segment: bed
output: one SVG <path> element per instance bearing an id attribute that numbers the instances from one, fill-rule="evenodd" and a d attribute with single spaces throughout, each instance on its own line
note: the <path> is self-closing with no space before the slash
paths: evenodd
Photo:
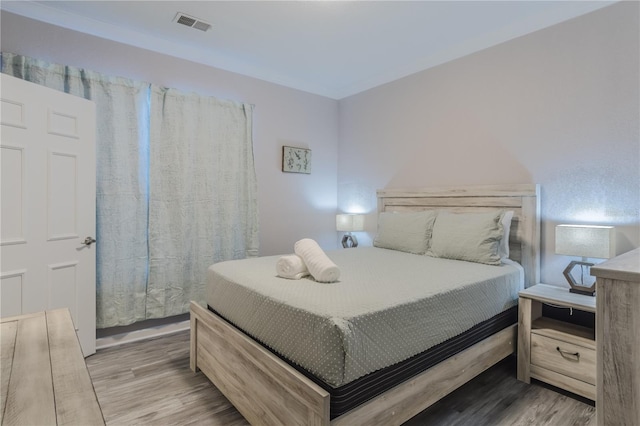
<path id="1" fill-rule="evenodd" d="M 513 352 L 515 345 L 515 301 L 519 288 L 536 284 L 539 271 L 539 200 L 537 184 L 393 190 L 378 190 L 378 211 L 401 213 L 435 211 L 453 213 L 482 213 L 500 209 L 514 212 L 509 235 L 509 257 L 518 264 L 505 261 L 498 267 L 396 252 L 382 248 L 365 247 L 328 253 L 344 271 L 340 283 L 347 296 L 336 296 L 337 287 L 304 280 L 285 283 L 274 277 L 274 258 L 247 259 L 243 265 L 223 262 L 213 269 L 218 284 L 208 297 L 212 309 L 191 303 L 191 369 L 203 372 L 252 424 L 401 424 L 444 396 Z M 354 275 L 364 277 L 364 283 L 383 276 L 386 258 L 401 271 L 408 268 L 420 275 L 438 276 L 435 271 L 444 263 L 457 262 L 455 269 L 463 282 L 470 276 L 477 277 L 484 287 L 461 302 L 458 291 L 446 291 L 446 298 L 427 303 L 406 294 L 402 285 L 395 281 L 392 292 L 377 294 L 357 283 L 349 290 Z M 495 304 L 485 312 L 477 312 L 469 325 L 462 320 L 467 316 L 457 315 L 454 330 L 431 336 L 419 321 L 425 312 L 446 306 L 455 307 L 476 305 L 468 301 L 484 296 Z M 448 344 L 464 330 L 474 331 L 475 340 L 463 341 L 455 352 L 443 352 L 416 370 L 415 348 L 399 355 L 386 352 L 402 352 L 401 344 L 419 342 L 421 329 L 430 348 Z M 394 310 L 377 305 L 380 299 L 386 299 L 394 309 L 413 312 L 411 321 L 393 323 L 394 334 L 385 337 L 369 324 L 378 322 L 375 315 L 396 318 Z M 377 391 L 336 410 L 334 388 L 346 388 L 349 395 L 353 383 Z M 288 294 L 294 299 L 269 311 L 271 302 Z M 331 362 L 332 345 L 353 348 L 352 352 L 334 354 L 335 362 Z M 384 377 L 395 376 L 399 379 L 383 387 L 377 375 L 381 370 Z M 503 313 L 501 327 L 485 326 Z M 256 296 L 249 282 L 255 283 L 265 294 Z M 303 325 L 301 330 L 281 326 L 286 323 Z M 317 293 L 305 299 L 304 286 Z M 309 316 L 317 316 L 321 323 L 308 323 Z M 269 312 L 262 320 L 252 312 Z M 366 339 L 350 340 L 356 333 L 364 335 Z M 445 268 L 435 284 L 447 278 Z M 339 314 L 346 311 L 348 320 L 343 323 Z M 351 303 L 354 298 L 365 299 L 362 303 Z M 366 265 L 379 264 L 379 271 Z M 270 328 L 283 331 L 269 333 Z M 445 329 L 439 324 L 434 330 Z"/>

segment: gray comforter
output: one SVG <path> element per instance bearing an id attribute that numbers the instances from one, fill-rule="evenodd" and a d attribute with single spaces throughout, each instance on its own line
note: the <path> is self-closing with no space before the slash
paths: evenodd
<path id="1" fill-rule="evenodd" d="M 371 372 L 406 359 L 465 331 L 477 324 L 515 305 L 523 282 L 522 267 L 512 262 L 496 266 L 429 257 L 373 247 L 361 247 L 327 252 L 328 256 L 341 268 L 340 281 L 329 284 L 318 283 L 309 278 L 290 280 L 277 277 L 275 266 L 278 256 L 229 261 L 212 265 L 208 271 L 207 303 L 229 321 L 292 362 L 301 366 L 335 388 Z"/>

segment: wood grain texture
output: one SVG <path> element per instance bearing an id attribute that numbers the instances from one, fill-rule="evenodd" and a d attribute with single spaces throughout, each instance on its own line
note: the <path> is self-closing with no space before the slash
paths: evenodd
<path id="1" fill-rule="evenodd" d="M 197 326 L 197 316 L 190 315 L 190 369 L 195 373 L 199 371 L 196 360 L 197 356 L 197 344 L 198 346 L 197 337 L 197 332 L 196 334 Z"/>
<path id="2" fill-rule="evenodd" d="M 637 248 L 628 252 L 610 259 L 591 268 L 590 274 L 599 278 L 603 278 L 620 281 L 626 281 L 640 285 L 640 248 Z"/>
<path id="3" fill-rule="evenodd" d="M 127 425 L 138 424 L 161 425 L 245 426 L 249 424 L 202 372 L 195 374 L 189 369 L 189 333 L 185 331 L 162 337 L 99 350 L 86 360 L 108 425 Z M 530 385 L 517 381 L 515 374 L 515 357 L 508 357 L 408 421 L 404 426 L 533 426 L 595 426 L 595 408 L 582 400 L 537 381 Z"/>
<path id="4" fill-rule="evenodd" d="M 571 377 L 536 365 L 531 365 L 531 378 L 533 378 L 548 383 L 557 387 L 595 401 L 596 397 L 596 389 L 595 385 Z"/>
<path id="5" fill-rule="evenodd" d="M 596 353 L 595 348 L 588 348 L 563 341 L 532 333 L 531 348 L 531 364 L 550 370 L 555 372 L 590 384 L 595 386 L 596 374 Z M 559 383 L 557 386 L 562 387 Z"/>
<path id="6" fill-rule="evenodd" d="M 540 317 L 542 312 L 542 305 L 537 301 L 522 297 L 519 298 L 518 313 L 518 334 L 517 353 L 518 357 L 517 374 L 517 379 L 530 384 L 531 341 L 531 331 L 533 321 Z"/>
<path id="7" fill-rule="evenodd" d="M 518 378 L 528 384 L 531 378 L 538 379 L 595 401 L 596 395 L 596 348 L 594 330 L 549 318 L 542 317 L 542 304 L 546 303 L 591 311 L 596 306 L 591 297 L 569 293 L 568 289 L 556 288 L 542 284 L 520 291 L 519 306 Z M 569 354 L 580 354 L 575 357 Z"/>
<path id="8" fill-rule="evenodd" d="M 597 367 L 602 371 L 598 375 L 599 380 L 596 386 L 602 386 L 601 403 L 598 407 L 599 415 L 602 411 L 602 418 L 598 424 L 607 425 L 640 425 L 640 284 L 633 282 L 597 278 L 597 286 L 598 308 L 603 310 L 598 312 L 597 317 L 602 323 L 602 337 L 598 336 L 598 346 L 601 356 L 601 362 Z"/>
<path id="9" fill-rule="evenodd" d="M 103 416 L 94 391 L 70 313 L 67 309 L 46 311 L 49 344 L 50 358 L 55 399 L 57 423 L 59 425 L 95 425 L 104 424 Z"/>
<path id="10" fill-rule="evenodd" d="M 481 373 L 490 367 L 514 352 L 516 336 L 516 326 L 514 325 L 486 339 L 466 350 L 440 363 L 405 383 L 394 388 L 367 403 L 332 421 L 332 425 L 340 426 L 374 424 L 372 425 L 400 425 Z"/>
<path id="11" fill-rule="evenodd" d="M 377 191 L 379 197 L 384 198 L 411 197 L 417 194 L 433 197 L 443 196 L 450 197 L 468 197 L 521 196 L 535 196 L 539 193 L 536 184 L 503 184 L 501 185 L 454 186 L 414 188 L 405 188 L 383 189 Z"/>
<path id="12" fill-rule="evenodd" d="M 31 316 L 17 322 L 17 329 L 11 374 L 9 382 L 3 419 L 3 425 L 47 425 L 56 424 L 56 416 L 49 353 L 46 318 L 44 313 L 35 316 Z"/>
<path id="13" fill-rule="evenodd" d="M 640 247 L 591 268 L 591 275 L 596 276 L 596 293 L 597 305 L 596 338 L 598 355 L 596 379 L 597 395 L 597 416 L 599 426 L 622 425 L 640 425 L 640 331 L 640 267 Z"/>
<path id="14" fill-rule="evenodd" d="M 321 388 L 264 348 L 219 317 L 192 301 L 191 314 L 196 320 L 196 333 L 197 337 L 196 358 L 197 365 L 228 398 L 233 401 L 237 409 L 253 424 L 277 425 L 284 424 L 329 424 L 329 394 Z"/>
<path id="15" fill-rule="evenodd" d="M 587 312 L 596 312 L 596 298 L 591 296 L 587 297 L 577 294 L 569 292 L 568 288 L 555 286 L 544 284 L 538 284 L 533 287 L 528 288 L 520 292 L 520 297 L 533 299 L 545 303 L 562 306 L 571 307 Z"/>
<path id="16" fill-rule="evenodd" d="M 194 375 L 189 366 L 190 340 L 189 332 L 184 331 L 165 336 L 98 350 L 96 354 L 88 357 L 86 361 L 107 425 L 195 425 L 232 426 L 245 426 L 249 424 L 216 387 L 200 372 Z"/>
<path id="17" fill-rule="evenodd" d="M 597 360 L 596 367 L 596 402 L 605 400 L 603 392 L 604 386 L 604 373 L 603 369 L 604 363 L 602 358 L 604 338 L 604 305 L 607 303 L 605 294 L 603 284 L 606 279 L 602 278 L 596 280 L 596 297 L 597 301 L 596 318 L 600 316 L 601 320 L 596 321 L 595 325 L 596 339 L 596 348 L 597 354 L 600 354 Z M 596 412 L 597 424 L 601 426 L 604 425 L 604 408 L 600 403 L 600 407 Z"/>
<path id="18" fill-rule="evenodd" d="M 571 396 L 547 385 L 536 381 L 530 385 L 517 381 L 514 374 L 515 366 L 515 357 L 509 357 L 429 408 L 406 423 L 405 426 L 443 425 L 452 426 L 567 426 L 595 426 L 595 408 Z"/>
<path id="19" fill-rule="evenodd" d="M 532 190 L 536 193 L 521 197 L 522 207 L 522 213 L 519 219 L 522 224 L 522 233 L 518 236 L 521 248 L 520 257 L 515 261 L 519 261 L 525 272 L 525 288 L 533 286 L 539 282 L 540 276 L 540 201 L 539 186 L 536 184 Z"/>
<path id="20" fill-rule="evenodd" d="M 532 332 L 536 334 L 578 345 L 595 351 L 596 349 L 594 329 L 577 325 L 554 319 L 543 317 L 532 322 Z"/>
<path id="21" fill-rule="evenodd" d="M 1 425 L 100 425 L 104 422 L 71 317 L 68 309 L 61 309 L 2 320 L 2 405 L 3 413 Z"/>
<path id="22" fill-rule="evenodd" d="M 17 330 L 17 321 L 12 321 L 10 322 L 4 322 L 0 324 L 0 357 L 1 361 L 0 366 L 0 424 L 2 424 L 9 384 L 13 362 L 13 358 L 15 346 L 15 342 Z"/>

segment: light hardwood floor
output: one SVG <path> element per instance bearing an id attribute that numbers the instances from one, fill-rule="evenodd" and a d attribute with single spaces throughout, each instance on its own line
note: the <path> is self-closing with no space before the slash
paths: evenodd
<path id="1" fill-rule="evenodd" d="M 189 370 L 189 333 L 185 331 L 162 337 L 101 350 L 86 359 L 89 370 L 107 425 L 151 424 L 156 425 L 208 425 L 242 426 L 249 425 L 202 373 L 194 374 Z M 516 380 L 516 364 L 513 356 L 487 371 L 406 423 L 405 426 L 433 425 L 505 425 L 595 425 L 595 408 L 577 397 L 561 393 L 539 382 L 528 385 Z"/>

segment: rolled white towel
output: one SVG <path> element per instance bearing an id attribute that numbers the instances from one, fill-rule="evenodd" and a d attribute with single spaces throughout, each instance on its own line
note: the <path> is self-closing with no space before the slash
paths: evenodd
<path id="1" fill-rule="evenodd" d="M 317 243 L 317 242 L 311 239 L 303 239 L 296 242 L 294 246 L 294 252 L 301 257 L 309 271 L 316 281 L 321 282 L 334 282 L 338 280 L 340 275 L 340 271 L 337 265 L 333 263 Z"/>
<path id="2" fill-rule="evenodd" d="M 309 272 L 302 258 L 295 254 L 281 256 L 277 261 L 276 266 L 277 275 L 283 278 L 291 279 L 295 279 L 297 280 L 309 275 Z"/>

